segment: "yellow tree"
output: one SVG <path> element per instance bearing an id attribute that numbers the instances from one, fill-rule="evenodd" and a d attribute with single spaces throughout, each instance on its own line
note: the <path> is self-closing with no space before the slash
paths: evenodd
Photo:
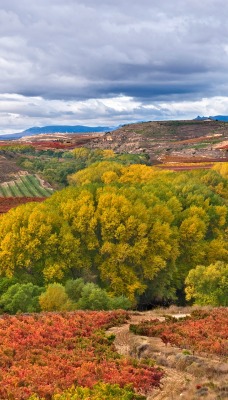
<path id="1" fill-rule="evenodd" d="M 72 175 L 70 175 L 68 179 L 70 184 L 75 185 L 82 185 L 89 184 L 94 182 L 98 182 L 99 183 L 103 182 L 103 175 L 106 174 L 111 171 L 117 174 L 118 177 L 121 174 L 122 166 L 121 164 L 115 162 L 105 161 L 101 161 L 103 162 L 98 162 L 91 165 L 87 168 L 76 173 Z"/>
<path id="2" fill-rule="evenodd" d="M 80 245 L 78 239 L 73 236 L 67 224 L 63 222 L 61 218 L 56 211 L 47 204 L 28 204 L 12 210 L 0 219 L 0 270 L 1 274 L 10 277 L 14 275 L 28 274 L 32 280 L 39 281 L 43 279 L 47 280 L 62 279 L 65 273 L 76 260 L 79 254 L 78 250 Z"/>
<path id="3" fill-rule="evenodd" d="M 162 172 L 157 170 L 154 168 L 144 165 L 138 164 L 134 164 L 132 165 L 123 167 L 121 176 L 119 180 L 122 183 L 134 183 L 132 184 L 140 183 L 144 183 L 152 181 L 154 177 L 158 175 L 158 174 L 162 174 Z"/>
<path id="4" fill-rule="evenodd" d="M 160 216 L 156 218 L 154 210 L 159 205 L 153 204 L 149 210 L 140 198 L 141 191 L 138 188 L 138 197 L 134 204 L 131 200 L 131 188 L 123 190 L 124 194 L 117 188 L 111 187 L 98 191 L 97 217 L 100 228 L 100 250 L 99 269 L 101 273 L 101 279 L 109 285 L 112 292 L 116 295 L 126 294 L 132 301 L 136 295 L 142 294 L 146 289 L 148 281 L 152 281 L 158 274 L 175 260 L 178 254 L 178 245 L 173 233 L 171 226 L 165 220 L 170 213 L 165 206 L 159 208 Z"/>
<path id="5" fill-rule="evenodd" d="M 207 267 L 203 266 L 198 266 L 190 271 L 185 281 L 186 285 L 186 296 L 187 300 L 194 299 L 196 304 L 202 305 L 223 306 L 228 306 L 228 264 L 218 261 L 215 264 L 211 264 Z"/>

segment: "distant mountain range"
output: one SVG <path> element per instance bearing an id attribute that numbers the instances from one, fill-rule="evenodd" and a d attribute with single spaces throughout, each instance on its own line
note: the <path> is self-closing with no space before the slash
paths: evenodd
<path id="1" fill-rule="evenodd" d="M 96 133 L 103 132 L 108 132 L 120 128 L 120 126 L 112 127 L 100 126 L 92 127 L 80 125 L 73 126 L 63 125 L 50 125 L 52 126 L 37 127 L 33 127 L 26 130 L 18 133 L 6 134 L 0 134 L 0 140 L 14 140 L 19 139 L 23 137 L 36 135 L 43 134 L 53 134 L 57 133 L 70 134 L 91 133 L 98 132 Z M 212 116 L 206 117 L 202 116 L 197 116 L 194 120 L 202 121 L 210 119 L 219 121 L 228 122 L 228 116 L 218 115 L 216 116 Z"/>
<path id="2" fill-rule="evenodd" d="M 200 120 L 198 121 L 203 120 L 201 121 L 210 119 L 212 120 L 216 120 L 219 121 L 228 122 L 228 116 L 218 115 L 216 116 L 202 117 L 198 116 L 194 119 L 196 120 Z"/>
<path id="3" fill-rule="evenodd" d="M 111 131 L 116 128 L 111 127 L 107 127 L 101 126 L 91 127 L 78 125 L 74 126 L 57 125 L 55 126 L 33 127 L 19 133 L 7 134 L 1 134 L 0 132 L 0 140 L 9 140 L 18 139 L 25 136 L 30 136 L 42 134 L 52 134 L 57 133 L 72 134 L 76 133 L 80 134 L 81 133 L 85 133 L 104 132 Z"/>

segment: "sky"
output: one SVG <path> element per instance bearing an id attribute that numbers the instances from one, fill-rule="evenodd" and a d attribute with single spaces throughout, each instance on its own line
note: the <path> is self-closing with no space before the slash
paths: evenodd
<path id="1" fill-rule="evenodd" d="M 19 132 L 32 126 L 59 125 L 117 126 L 129 122 L 194 118 L 198 115 L 228 115 L 228 2 L 224 0 L 64 0 L 0 0 L 0 133 Z"/>

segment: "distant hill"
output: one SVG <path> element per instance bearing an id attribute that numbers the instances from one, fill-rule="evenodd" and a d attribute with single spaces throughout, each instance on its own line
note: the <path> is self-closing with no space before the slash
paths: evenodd
<path id="1" fill-rule="evenodd" d="M 211 119 L 221 121 L 228 122 L 228 116 L 218 115 L 216 116 L 210 117 Z"/>
<path id="2" fill-rule="evenodd" d="M 223 122 L 228 122 L 228 116 L 218 115 L 217 116 L 213 116 L 205 117 L 198 116 L 193 120 L 204 121 L 209 119 L 211 120 L 215 120 Z"/>
<path id="3" fill-rule="evenodd" d="M 103 132 L 111 131 L 115 128 L 100 126 L 93 127 L 77 125 L 76 126 L 60 125 L 54 125 L 52 126 L 36 127 L 32 127 L 26 130 L 19 133 L 7 134 L 0 134 L 0 140 L 10 140 L 18 139 L 25 136 L 29 136 L 43 134 L 49 134 L 60 133 L 69 134 L 82 133 Z"/>
<path id="4" fill-rule="evenodd" d="M 203 117 L 199 116 L 196 116 L 198 117 L 194 118 L 194 121 L 205 121 L 209 119 L 213 120 L 212 119 L 214 118 L 210 117 L 201 116 Z"/>
<path id="5" fill-rule="evenodd" d="M 155 164 L 162 162 L 199 162 L 228 161 L 228 154 L 227 150 L 228 138 L 228 124 L 223 121 L 216 120 L 216 117 L 211 118 L 205 117 L 200 117 L 194 120 L 162 121 L 137 123 L 124 125 L 118 129 L 107 133 L 100 137 L 89 140 L 87 146 L 92 148 L 111 149 L 115 152 L 120 153 L 144 153 L 148 154 L 150 161 Z"/>

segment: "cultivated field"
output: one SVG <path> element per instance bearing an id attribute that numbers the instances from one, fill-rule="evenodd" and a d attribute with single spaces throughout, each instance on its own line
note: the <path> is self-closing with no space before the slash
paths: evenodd
<path id="1" fill-rule="evenodd" d="M 16 179 L 0 184 L 0 197 L 48 197 L 53 193 L 53 189 L 46 187 L 42 182 L 37 176 L 33 175 L 19 175 Z"/>

